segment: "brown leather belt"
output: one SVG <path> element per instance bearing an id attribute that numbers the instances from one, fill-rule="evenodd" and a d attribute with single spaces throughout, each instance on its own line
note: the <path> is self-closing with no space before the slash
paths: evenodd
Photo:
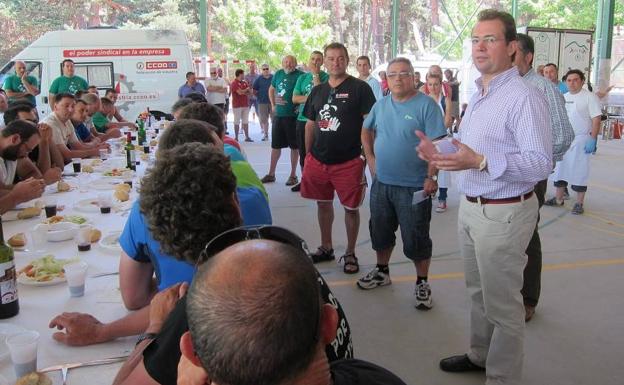
<path id="1" fill-rule="evenodd" d="M 528 199 L 533 195 L 533 191 L 531 191 L 521 196 L 499 199 L 491 199 L 480 197 L 476 197 L 466 196 L 466 198 L 469 202 L 476 203 L 480 202 L 482 204 L 504 204 L 515 203 Z"/>

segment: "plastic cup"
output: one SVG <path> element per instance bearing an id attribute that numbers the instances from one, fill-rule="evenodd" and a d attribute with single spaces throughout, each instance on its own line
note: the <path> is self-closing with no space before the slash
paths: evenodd
<path id="1" fill-rule="evenodd" d="M 90 226 L 84 226 L 79 229 L 76 239 L 77 239 L 77 245 L 78 251 L 89 251 L 91 248 L 90 234 L 91 228 Z"/>
<path id="2" fill-rule="evenodd" d="M 18 378 L 32 372 L 35 372 L 37 368 L 37 355 L 38 341 L 40 336 L 38 332 L 34 331 L 27 331 L 12 335 L 7 338 L 6 343 L 9 349 L 16 376 Z"/>
<path id="3" fill-rule="evenodd" d="M 35 228 L 29 232 L 29 235 L 31 243 L 30 245 L 33 252 L 44 252 L 47 241 L 47 231 L 46 226 L 41 226 Z"/>
<path id="4" fill-rule="evenodd" d="M 85 282 L 88 265 L 83 261 L 68 264 L 63 267 L 68 284 L 70 295 L 72 297 L 80 297 L 84 295 L 85 287 Z"/>
<path id="5" fill-rule="evenodd" d="M 79 191 L 82 193 L 88 192 L 89 188 L 90 175 L 87 173 L 80 173 L 77 177 L 78 182 L 79 186 Z"/>
<path id="6" fill-rule="evenodd" d="M 46 218 L 49 218 L 56 215 L 57 213 L 57 202 L 56 198 L 52 197 L 47 197 L 45 200 L 45 206 L 44 206 Z"/>
<path id="7" fill-rule="evenodd" d="M 77 173 L 81 172 L 81 158 L 72 158 L 72 163 L 74 172 Z"/>
<path id="8" fill-rule="evenodd" d="M 109 153 L 107 149 L 100 149 L 99 152 L 100 159 L 103 161 L 106 161 L 108 159 L 108 155 Z"/>
<path id="9" fill-rule="evenodd" d="M 112 198 L 110 194 L 104 194 L 106 193 L 102 194 L 98 194 L 98 203 L 100 207 L 100 212 L 103 214 L 108 214 L 111 212 L 112 202 Z"/>

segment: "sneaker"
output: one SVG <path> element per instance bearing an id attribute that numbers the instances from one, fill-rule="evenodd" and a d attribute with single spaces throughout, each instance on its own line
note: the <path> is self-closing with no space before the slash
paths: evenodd
<path id="1" fill-rule="evenodd" d="M 261 180 L 262 183 L 270 183 L 275 182 L 276 179 L 274 175 L 266 174 Z"/>
<path id="2" fill-rule="evenodd" d="M 291 190 L 293 192 L 299 192 L 301 188 L 301 183 L 298 183 L 292 187 Z"/>
<path id="3" fill-rule="evenodd" d="M 249 138 L 251 137 L 246 137 L 248 138 L 245 138 L 245 142 L 254 142 L 253 139 Z"/>
<path id="4" fill-rule="evenodd" d="M 361 289 L 368 290 L 373 289 L 380 286 L 391 285 L 391 280 L 389 274 L 382 272 L 376 267 L 363 277 L 357 281 L 357 286 Z"/>
<path id="5" fill-rule="evenodd" d="M 431 289 L 429 283 L 423 280 L 420 284 L 416 285 L 415 290 L 416 303 L 415 307 L 420 310 L 428 310 L 432 308 L 432 300 Z"/>
<path id="6" fill-rule="evenodd" d="M 549 206 L 562 206 L 564 205 L 564 201 L 560 201 L 560 202 L 555 198 L 557 197 L 552 197 L 554 198 L 549 199 L 544 202 L 544 205 Z"/>
<path id="7" fill-rule="evenodd" d="M 578 203 L 575 203 L 573 208 L 571 212 L 575 215 L 580 215 L 584 213 L 584 209 L 582 204 Z"/>
<path id="8" fill-rule="evenodd" d="M 285 184 L 287 186 L 292 186 L 297 184 L 298 182 L 298 177 L 296 176 L 290 176 Z"/>
<path id="9" fill-rule="evenodd" d="M 328 249 L 330 250 L 325 249 L 323 246 L 319 246 L 316 252 L 309 255 L 313 263 L 317 263 L 334 260 L 335 258 L 333 249 Z"/>
<path id="10" fill-rule="evenodd" d="M 438 205 L 435 210 L 438 213 L 442 213 L 446 211 L 447 210 L 447 206 L 446 201 L 439 201 Z"/>

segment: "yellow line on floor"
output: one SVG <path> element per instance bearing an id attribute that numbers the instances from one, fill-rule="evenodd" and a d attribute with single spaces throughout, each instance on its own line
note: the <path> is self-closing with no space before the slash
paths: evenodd
<path id="1" fill-rule="evenodd" d="M 547 264 L 543 266 L 543 271 L 569 270 L 589 267 L 619 265 L 624 265 L 624 258 L 616 258 L 614 259 L 605 259 L 554 264 Z M 460 272 L 454 272 L 456 273 L 433 274 L 429 276 L 429 280 L 459 279 L 464 279 L 464 274 Z M 392 276 L 391 278 L 394 283 L 415 282 L 417 277 L 414 275 L 407 275 L 405 276 Z M 355 285 L 357 278 L 352 280 L 339 280 L 335 281 L 327 280 L 328 284 L 332 287 L 342 286 Z"/>
<path id="2" fill-rule="evenodd" d="M 624 224 L 611 220 L 603 216 L 597 215 L 596 214 L 592 212 L 587 211 L 583 214 L 588 217 L 593 218 L 609 225 L 611 225 L 619 227 L 624 228 Z"/>
<path id="3" fill-rule="evenodd" d="M 600 183 L 590 182 L 589 184 L 590 188 L 592 187 L 596 187 L 603 190 L 620 193 L 624 194 L 624 189 L 612 186 L 606 185 Z"/>

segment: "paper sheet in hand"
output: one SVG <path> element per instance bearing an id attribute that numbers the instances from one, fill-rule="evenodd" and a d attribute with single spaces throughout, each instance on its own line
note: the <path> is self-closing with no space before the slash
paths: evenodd
<path id="1" fill-rule="evenodd" d="M 425 194 L 424 190 L 420 190 L 415 192 L 414 192 L 413 196 L 412 205 L 416 205 L 428 198 L 428 195 Z"/>

